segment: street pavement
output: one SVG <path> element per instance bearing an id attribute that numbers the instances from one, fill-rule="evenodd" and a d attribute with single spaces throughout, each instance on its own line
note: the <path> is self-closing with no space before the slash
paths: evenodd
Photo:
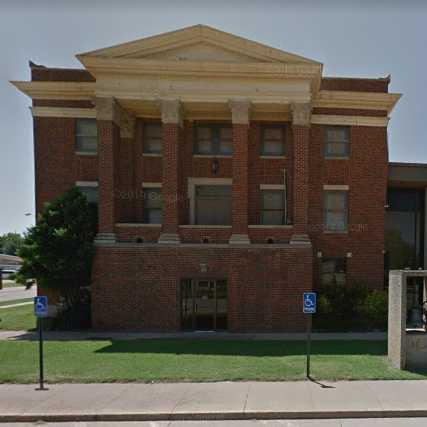
<path id="1" fill-rule="evenodd" d="M 1 426 L 16 427 L 31 427 L 35 426 L 58 427 L 113 427 L 117 426 L 124 427 L 425 427 L 427 424 L 427 418 L 397 418 L 393 419 L 358 419 L 314 420 L 270 420 L 222 421 L 161 421 L 139 422 L 80 422 L 58 423 L 10 423 L 0 424 Z"/>
<path id="2" fill-rule="evenodd" d="M 287 382 L 227 382 L 205 383 L 159 383 L 149 384 L 131 383 L 105 384 L 48 384 L 48 391 L 36 391 L 36 385 L 0 384 L 0 422 L 34 422 L 40 419 L 58 422 L 85 421 L 147 421 L 154 422 L 163 420 L 178 421 L 249 420 L 254 419 L 271 420 L 269 425 L 275 426 L 273 420 L 294 419 L 318 419 L 318 425 L 322 425 L 320 419 L 366 418 L 427 417 L 427 380 L 411 381 L 365 381 L 316 383 L 311 381 Z M 400 425 L 394 421 L 388 425 Z"/>
<path id="3" fill-rule="evenodd" d="M 27 290 L 23 285 L 18 287 L 4 288 L 0 290 L 0 302 L 30 298 L 34 297 L 36 294 L 36 287 L 34 286 Z"/>

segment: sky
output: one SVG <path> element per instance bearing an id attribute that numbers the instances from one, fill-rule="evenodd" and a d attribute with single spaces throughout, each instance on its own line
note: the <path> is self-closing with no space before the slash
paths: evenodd
<path id="1" fill-rule="evenodd" d="M 427 54 L 427 2 L 414 0 L 407 1 L 391 0 L 322 0 L 210 0 L 140 1 L 78 0 L 0 0 L 0 234 L 13 231 L 22 232 L 34 223 L 34 172 L 32 118 L 29 109 L 30 99 L 15 89 L 9 80 L 30 80 L 29 61 L 53 67 L 82 67 L 73 55 L 80 53 L 197 24 L 204 24 L 284 50 L 316 60 L 324 64 L 323 76 L 382 77 L 391 74 L 390 91 L 404 94 L 392 114 L 389 129 L 389 155 L 391 161 L 414 162 L 427 162 L 426 137 L 426 109 L 423 103 L 427 96 Z"/>

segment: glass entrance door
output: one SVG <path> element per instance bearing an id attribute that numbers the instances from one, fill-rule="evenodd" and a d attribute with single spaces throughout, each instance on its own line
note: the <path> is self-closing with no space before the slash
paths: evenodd
<path id="1" fill-rule="evenodd" d="M 214 280 L 186 279 L 181 281 L 181 316 L 183 329 L 204 330 L 208 330 L 227 329 L 227 285 L 225 280 Z"/>

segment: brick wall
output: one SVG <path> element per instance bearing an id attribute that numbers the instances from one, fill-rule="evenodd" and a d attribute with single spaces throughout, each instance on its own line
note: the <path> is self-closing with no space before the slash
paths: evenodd
<path id="1" fill-rule="evenodd" d="M 36 198 L 36 211 L 40 212 L 43 208 L 44 203 L 51 201 L 65 192 L 65 191 L 74 186 L 76 181 L 98 181 L 98 156 L 91 156 L 79 155 L 75 153 L 75 119 L 69 118 L 44 118 L 34 118 L 34 144 L 35 166 Z"/>
<path id="2" fill-rule="evenodd" d="M 350 280 L 371 282 L 376 286 L 381 286 L 383 279 L 384 219 L 385 192 L 387 181 L 387 160 L 386 129 L 378 127 L 351 127 L 351 155 L 349 160 L 325 160 L 323 155 L 324 133 L 322 125 L 313 125 L 310 130 L 309 155 L 309 233 L 312 238 L 315 252 L 322 251 L 323 256 L 344 256 L 350 251 L 353 257 L 348 260 L 348 272 Z M 98 181 L 98 156 L 75 155 L 75 119 L 61 118 L 34 118 L 37 211 L 41 210 L 43 203 L 52 200 L 74 185 L 76 181 Z M 140 193 L 142 182 L 162 182 L 162 157 L 142 157 L 142 130 L 136 137 L 135 145 L 131 140 L 123 140 L 119 145 L 116 193 L 119 197 L 116 222 L 142 222 L 142 206 L 137 207 L 135 199 Z M 248 188 L 249 224 L 258 224 L 260 212 L 260 184 L 282 184 L 284 167 L 288 176 L 288 213 L 293 212 L 293 140 L 290 125 L 287 132 L 286 155 L 284 159 L 262 159 L 259 155 L 261 139 L 261 122 L 252 122 L 249 131 L 248 162 Z M 219 170 L 214 174 L 212 167 L 213 158 L 198 158 L 192 156 L 193 123 L 187 121 L 184 126 L 179 159 L 180 172 L 179 183 L 179 192 L 182 202 L 179 207 L 179 219 L 181 224 L 188 224 L 189 210 L 187 195 L 187 177 L 205 177 L 232 178 L 232 158 L 219 158 Z M 349 195 L 350 229 L 348 235 L 323 234 L 323 184 L 348 184 L 350 188 Z M 199 243 L 207 237 L 211 243 L 223 243 L 231 236 L 231 229 L 207 230 L 178 228 L 182 239 L 186 243 Z M 294 231 L 291 227 L 278 229 L 249 228 L 248 232 L 252 242 L 263 243 L 270 238 L 277 242 L 287 242 Z M 132 241 L 141 238 L 148 242 L 158 241 L 159 230 L 146 227 L 115 229 L 119 240 Z M 315 259 L 316 273 L 319 261 Z"/>
<path id="3" fill-rule="evenodd" d="M 227 279 L 228 299 L 228 321 L 230 331 L 304 331 L 306 319 L 302 313 L 302 292 L 311 288 L 312 255 L 311 248 L 296 248 L 289 245 L 279 248 L 262 248 L 240 249 L 227 246 L 217 247 L 199 245 L 190 247 L 166 247 L 159 245 L 152 246 L 98 247 L 95 260 L 93 290 L 93 320 L 95 329 L 116 330 L 180 330 L 180 293 L 179 284 L 181 278 L 206 278 Z M 200 273 L 200 262 L 208 264 L 208 273 Z"/>
<path id="4" fill-rule="evenodd" d="M 349 282 L 368 283 L 375 287 L 381 287 L 383 283 L 384 218 L 384 209 L 387 183 L 388 165 L 388 158 L 386 136 L 386 129 L 382 127 L 351 126 L 351 154 L 349 160 L 324 159 L 324 128 L 319 125 L 313 125 L 311 129 L 310 150 L 310 173 L 309 232 L 316 251 L 321 251 L 324 257 L 345 257 L 348 252 L 352 252 L 352 257 L 347 260 Z M 323 184 L 349 185 L 348 201 L 349 205 L 349 231 L 345 234 L 331 234 L 323 233 Z M 315 267 L 317 272 L 320 260 L 315 260 Z M 315 280 L 319 280 L 316 273 Z"/>

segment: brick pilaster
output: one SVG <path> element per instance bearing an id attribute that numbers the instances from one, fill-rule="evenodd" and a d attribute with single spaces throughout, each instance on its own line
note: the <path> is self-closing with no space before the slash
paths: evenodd
<path id="1" fill-rule="evenodd" d="M 97 120 L 98 136 L 99 186 L 98 216 L 99 220 L 97 241 L 115 241 L 114 229 L 115 219 L 115 164 L 114 153 L 120 137 L 120 130 L 115 122 L 107 120 Z"/>
<path id="2" fill-rule="evenodd" d="M 233 133 L 233 137 L 232 184 L 232 234 L 229 241 L 232 244 L 249 244 L 250 242 L 248 235 L 248 153 L 249 121 L 250 103 L 247 101 L 230 101 L 230 106 L 232 113 Z"/>
<path id="3" fill-rule="evenodd" d="M 136 223 L 143 223 L 143 190 L 142 186 L 143 178 L 143 137 L 144 139 L 143 130 L 143 123 L 140 119 L 136 125 L 136 132 L 134 144 L 133 157 L 134 155 L 133 162 L 134 167 L 133 172 L 133 181 L 134 201 L 133 205 L 134 209 L 134 217 Z"/>
<path id="4" fill-rule="evenodd" d="M 294 172 L 293 189 L 294 211 L 294 233 L 291 239 L 291 243 L 310 243 L 308 232 L 308 201 L 309 193 L 308 189 L 309 181 L 309 146 L 310 130 L 311 108 L 311 104 L 294 104 L 292 107 L 292 120 L 293 118 L 292 128 L 294 152 Z"/>
<path id="5" fill-rule="evenodd" d="M 182 122 L 182 108 L 179 100 L 164 100 L 162 103 L 163 143 L 163 165 L 162 194 L 162 232 L 159 239 L 159 243 L 180 243 L 178 224 L 179 226 L 179 199 L 178 194 L 179 182 L 179 142 L 181 134 Z"/>

